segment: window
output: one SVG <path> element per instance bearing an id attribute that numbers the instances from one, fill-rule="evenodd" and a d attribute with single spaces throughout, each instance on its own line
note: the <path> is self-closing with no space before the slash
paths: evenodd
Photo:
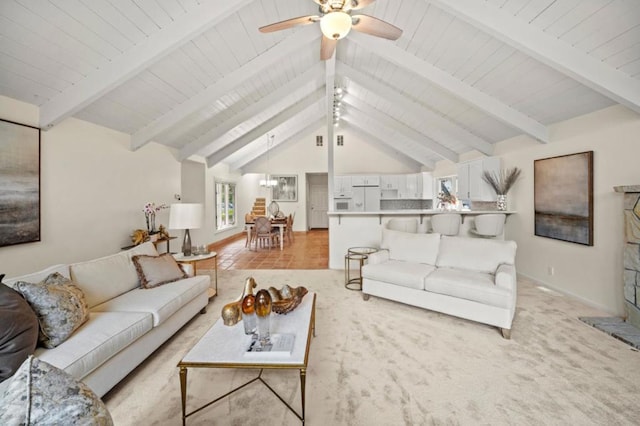
<path id="1" fill-rule="evenodd" d="M 236 202 L 236 186 L 234 183 L 216 182 L 215 188 L 216 210 L 216 229 L 218 230 L 230 227 L 235 226 L 236 222 L 236 212 L 235 208 Z"/>

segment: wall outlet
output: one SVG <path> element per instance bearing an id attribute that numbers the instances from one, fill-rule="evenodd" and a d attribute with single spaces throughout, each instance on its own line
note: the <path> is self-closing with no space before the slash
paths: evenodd
<path id="1" fill-rule="evenodd" d="M 548 266 L 548 274 L 549 276 L 553 276 L 555 271 L 554 272 L 554 267 L 552 266 Z"/>

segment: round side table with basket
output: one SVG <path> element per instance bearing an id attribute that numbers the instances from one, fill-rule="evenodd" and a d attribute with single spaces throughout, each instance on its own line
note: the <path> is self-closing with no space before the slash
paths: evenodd
<path id="1" fill-rule="evenodd" d="M 350 290 L 362 290 L 362 268 L 364 265 L 370 254 L 377 252 L 379 250 L 374 247 L 350 247 L 345 257 L 345 287 Z M 352 262 L 358 262 L 357 276 L 354 269 L 354 276 L 352 276 L 352 271 L 350 267 Z"/>

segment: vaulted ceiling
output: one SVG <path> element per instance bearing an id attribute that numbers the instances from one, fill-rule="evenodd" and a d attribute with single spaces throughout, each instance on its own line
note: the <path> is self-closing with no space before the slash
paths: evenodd
<path id="1" fill-rule="evenodd" d="M 40 127 L 45 131 L 71 116 L 130 134 L 132 151 L 152 141 L 177 149 L 179 160 L 198 155 L 206 157 L 209 167 L 223 161 L 240 170 L 265 153 L 265 134 L 275 134 L 274 144 L 286 144 L 325 125 L 331 135 L 334 86 L 344 88 L 342 123 L 376 143 L 385 144 L 431 169 L 441 159 L 457 161 L 459 154 L 474 150 L 490 155 L 496 142 L 525 133 L 541 143 L 550 142 L 549 125 L 618 103 L 640 114 L 640 0 L 377 0 L 359 12 L 390 22 L 404 31 L 396 42 L 353 31 L 339 42 L 333 58 L 320 61 L 321 32 L 318 23 L 267 34 L 257 31 L 262 25 L 320 12 L 314 0 L 4 0 L 0 4 L 0 94 L 40 106 Z"/>

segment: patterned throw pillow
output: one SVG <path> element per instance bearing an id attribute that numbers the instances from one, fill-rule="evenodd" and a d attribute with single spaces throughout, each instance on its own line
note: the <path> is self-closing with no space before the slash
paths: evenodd
<path id="1" fill-rule="evenodd" d="M 89 310 L 82 290 L 61 274 L 56 272 L 50 275 L 39 283 L 31 283 L 20 281 L 15 284 L 16 289 L 23 295 L 34 311 L 38 318 L 40 328 L 39 341 L 45 348 L 54 348 L 63 342 L 89 318 Z"/>
<path id="2" fill-rule="evenodd" d="M 167 253 L 159 256 L 137 255 L 132 257 L 142 288 L 148 289 L 172 282 L 177 281 L 181 279 L 188 278 L 188 276 L 177 263 L 171 254 Z"/>
<path id="3" fill-rule="evenodd" d="M 74 425 L 109 426 L 113 425 L 113 420 L 105 405 L 90 388 L 83 383 L 78 381 L 67 373 L 31 355 L 24 362 L 10 381 L 4 394 L 0 400 L 0 425 Z"/>

